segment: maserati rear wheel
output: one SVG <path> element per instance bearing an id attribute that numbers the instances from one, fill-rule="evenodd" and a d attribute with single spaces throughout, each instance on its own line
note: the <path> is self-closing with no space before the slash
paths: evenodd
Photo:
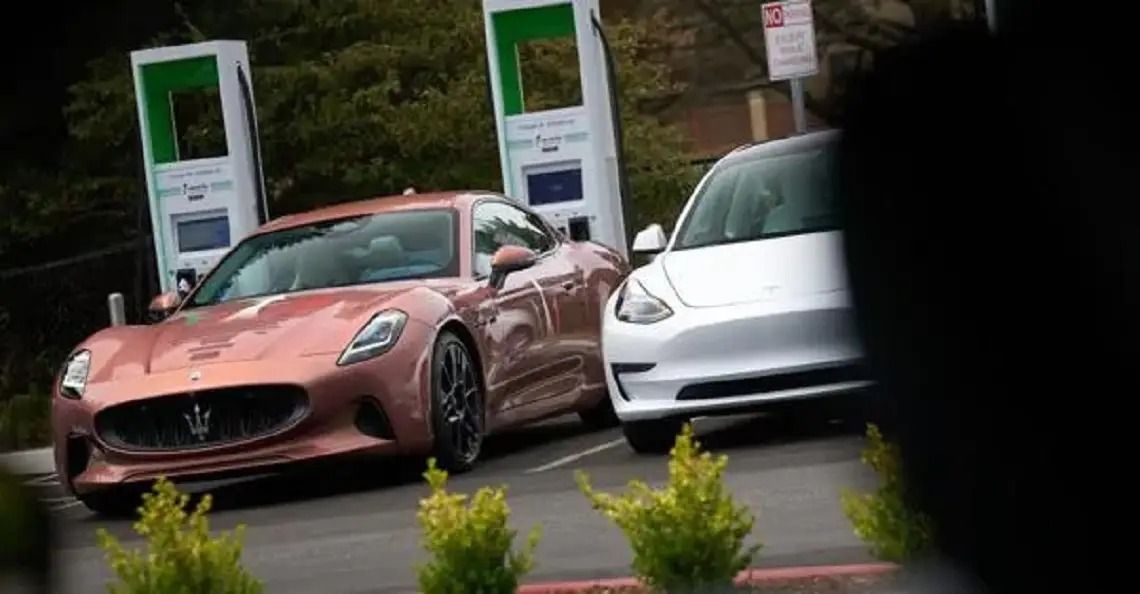
<path id="1" fill-rule="evenodd" d="M 672 448 L 678 435 L 683 427 L 683 419 L 662 419 L 658 420 L 627 422 L 622 424 L 622 430 L 627 442 L 634 451 L 641 454 L 661 454 L 668 453 Z"/>
<path id="2" fill-rule="evenodd" d="M 434 454 L 440 467 L 451 472 L 463 472 L 471 468 L 479 455 L 484 438 L 485 416 L 481 377 L 465 344 L 451 332 L 443 332 L 435 345 L 432 362 L 432 418 L 435 441 Z"/>

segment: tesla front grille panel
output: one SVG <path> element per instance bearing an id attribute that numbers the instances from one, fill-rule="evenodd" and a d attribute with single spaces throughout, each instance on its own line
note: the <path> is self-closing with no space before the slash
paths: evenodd
<path id="1" fill-rule="evenodd" d="M 96 415 L 96 429 L 101 439 L 111 447 L 127 450 L 185 450 L 244 441 L 275 433 L 293 424 L 303 416 L 307 408 L 307 398 L 304 390 L 294 386 L 247 386 L 178 394 L 138 400 L 110 407 Z"/>

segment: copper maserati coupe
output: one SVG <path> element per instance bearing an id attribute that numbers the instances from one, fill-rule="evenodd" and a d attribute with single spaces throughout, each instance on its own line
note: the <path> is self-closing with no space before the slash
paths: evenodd
<path id="1" fill-rule="evenodd" d="M 620 254 L 595 243 L 569 241 L 540 216 L 512 200 L 484 192 L 407 195 L 343 204 L 272 221 L 236 245 L 185 298 L 163 294 L 151 306 L 158 314 L 155 324 L 108 327 L 90 337 L 70 354 L 56 381 L 53 402 L 54 455 L 59 477 L 78 499 L 95 511 L 120 512 L 137 500 L 135 493 L 160 475 L 183 481 L 261 472 L 297 462 L 356 455 L 434 455 L 445 468 L 464 472 L 477 460 L 485 436 L 502 428 L 576 411 L 586 423 L 607 424 L 615 420 L 606 389 L 600 346 L 602 307 L 630 269 Z"/>

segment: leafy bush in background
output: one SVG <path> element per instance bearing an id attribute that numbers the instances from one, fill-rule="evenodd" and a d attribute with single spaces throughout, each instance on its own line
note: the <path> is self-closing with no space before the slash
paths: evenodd
<path id="1" fill-rule="evenodd" d="M 901 474 L 901 459 L 897 446 L 885 440 L 878 427 L 872 424 L 867 429 L 868 445 L 860 458 L 878 474 L 882 485 L 873 493 L 856 493 L 848 490 L 842 494 L 841 501 L 844 512 L 853 524 L 855 533 L 871 547 L 872 554 L 882 560 L 894 562 L 905 562 L 923 554 L 931 542 L 931 524 L 927 517 L 908 506 Z"/>
<path id="2" fill-rule="evenodd" d="M 617 496 L 594 492 L 584 472 L 577 473 L 579 485 L 595 507 L 618 525 L 628 538 L 634 556 L 633 569 L 641 580 L 649 586 L 671 594 L 681 592 L 711 592 L 731 588 L 735 576 L 749 564 L 760 549 L 760 544 L 745 548 L 744 540 L 752 531 L 755 519 L 745 506 L 737 506 L 723 484 L 723 476 L 728 457 L 702 452 L 693 435 L 691 426 L 687 425 L 678 436 L 669 460 L 669 481 L 662 490 L 653 490 L 642 481 L 631 481 L 628 494 Z"/>
<path id="3" fill-rule="evenodd" d="M 50 410 L 51 406 L 50 395 L 33 387 L 28 393 L 16 395 L 6 400 L 0 399 L 0 451 L 16 450 L 47 445 L 50 441 Z"/>
<path id="4" fill-rule="evenodd" d="M 143 495 L 144 503 L 140 509 L 141 517 L 135 525 L 135 531 L 147 541 L 146 551 L 127 550 L 103 528 L 98 531 L 99 546 L 105 551 L 110 567 L 119 580 L 108 587 L 111 594 L 261 594 L 263 585 L 245 570 L 241 562 L 244 526 L 240 526 L 232 533 L 210 537 L 207 515 L 212 503 L 209 495 L 204 496 L 192 513 L 185 512 L 190 496 L 178 492 L 174 485 L 166 480 L 159 480 L 151 493 Z"/>
<path id="5" fill-rule="evenodd" d="M 437 468 L 433 458 L 424 476 L 431 487 L 431 494 L 420 502 L 417 516 L 424 532 L 424 546 L 431 556 L 431 560 L 418 568 L 419 585 L 423 594 L 511 594 L 516 591 L 519 579 L 533 568 L 533 552 L 541 535 L 537 526 L 532 530 L 524 548 L 518 552 L 511 549 L 516 533 L 508 527 L 509 508 L 505 500 L 505 489 L 480 488 L 467 504 L 468 496 L 446 492 L 447 473 Z"/>

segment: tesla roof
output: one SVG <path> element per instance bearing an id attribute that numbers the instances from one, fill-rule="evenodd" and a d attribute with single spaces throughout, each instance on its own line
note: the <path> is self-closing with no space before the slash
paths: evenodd
<path id="1" fill-rule="evenodd" d="M 839 137 L 839 132 L 834 130 L 823 130 L 761 143 L 740 148 L 732 152 L 721 160 L 717 165 L 733 163 L 740 161 L 753 161 L 759 158 L 772 157 L 792 154 L 809 150 L 837 141 Z"/>

